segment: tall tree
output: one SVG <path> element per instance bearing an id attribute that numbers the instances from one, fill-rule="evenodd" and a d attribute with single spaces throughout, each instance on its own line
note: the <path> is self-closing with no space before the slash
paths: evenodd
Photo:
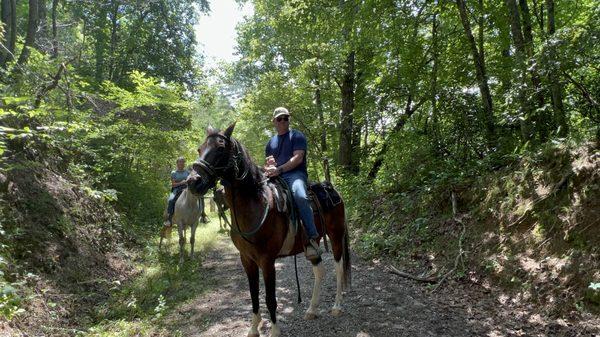
<path id="1" fill-rule="evenodd" d="M 7 62 L 12 59 L 15 52 L 15 48 L 17 32 L 16 0 L 1 0 L 1 14 L 1 21 L 4 25 L 4 39 L 0 41 L 4 45 L 0 49 L 0 67 L 4 68 Z"/>
<path id="2" fill-rule="evenodd" d="M 489 146 L 493 146 L 496 142 L 494 117 L 491 92 L 489 86 L 486 71 L 485 60 L 483 50 L 478 50 L 472 31 L 469 18 L 464 0 L 458 0 L 456 1 L 463 27 L 471 53 L 473 60 L 482 100 L 485 117 L 484 117 L 487 134 L 487 141 Z"/>
<path id="3" fill-rule="evenodd" d="M 342 78 L 339 85 L 341 96 L 341 108 L 339 138 L 339 164 L 344 170 L 355 173 L 358 168 L 353 159 L 353 154 L 355 154 L 356 145 L 353 141 L 354 128 L 355 88 L 355 58 L 356 54 L 351 41 L 353 35 L 356 5 L 354 0 L 340 0 L 340 5 L 343 21 L 343 42 L 349 49 L 343 67 Z"/>
<path id="4" fill-rule="evenodd" d="M 517 6 L 516 0 L 505 0 L 505 5 L 507 9 L 509 19 L 511 28 L 511 34 L 514 46 L 516 51 L 515 56 L 520 87 L 518 89 L 517 87 L 520 112 L 521 135 L 524 140 L 528 140 L 532 137 L 531 130 L 531 125 L 532 109 L 527 94 L 528 81 L 527 78 L 527 56 L 525 39 L 523 33 L 518 5 Z"/>
<path id="5" fill-rule="evenodd" d="M 33 48 L 35 44 L 36 34 L 39 25 L 38 6 L 38 0 L 29 0 L 28 15 L 27 31 L 25 40 L 23 48 L 17 62 L 18 65 L 22 65 L 26 63 L 29 57 L 30 53 L 30 48 Z"/>
<path id="6" fill-rule="evenodd" d="M 59 0 L 52 0 L 51 18 L 52 22 L 52 57 L 54 58 L 58 57 L 58 35 L 57 22 L 58 10 Z"/>
<path id="7" fill-rule="evenodd" d="M 110 46 L 109 50 L 110 54 L 109 56 L 108 77 L 110 80 L 114 80 L 114 75 L 116 54 L 119 26 L 118 18 L 119 14 L 120 2 L 119 0 L 112 0 L 110 5 L 111 5 L 109 16 L 110 16 L 110 31 L 111 29 L 110 38 Z"/>
<path id="8" fill-rule="evenodd" d="M 531 15 L 527 0 L 519 0 L 519 8 L 522 14 L 523 28 L 523 35 L 525 50 L 528 61 L 527 67 L 532 84 L 534 92 L 533 94 L 538 108 L 542 108 L 545 103 L 544 93 L 542 88 L 540 76 L 537 69 L 538 68 L 534 58 L 535 48 L 533 38 L 533 31 Z M 536 126 L 536 130 L 539 134 L 542 141 L 547 140 L 547 118 L 539 113 L 536 113 L 534 117 Z"/>

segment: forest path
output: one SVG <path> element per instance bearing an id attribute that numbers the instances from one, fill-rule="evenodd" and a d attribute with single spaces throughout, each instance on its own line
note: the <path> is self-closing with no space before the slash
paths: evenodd
<path id="1" fill-rule="evenodd" d="M 303 303 L 298 304 L 294 272 L 293 257 L 281 259 L 276 263 L 277 274 L 278 322 L 284 336 L 343 336 L 347 337 L 394 336 L 594 336 L 589 327 L 575 327 L 561 321 L 549 322 L 523 308 L 509 308 L 501 303 L 502 296 L 485 293 L 479 289 L 472 289 L 465 293 L 463 289 L 448 288 L 432 294 L 420 284 L 390 274 L 380 265 L 364 261 L 353 254 L 352 278 L 353 288 L 345 293 L 343 307 L 344 311 L 341 317 L 333 317 L 329 311 L 333 303 L 335 292 L 335 276 L 331 252 L 323 255 L 326 271 L 321 299 L 320 315 L 316 320 L 306 321 L 303 316 L 309 302 L 313 281 L 311 264 L 299 254 L 298 264 Z M 202 268 L 214 282 L 212 290 L 172 311 L 167 320 L 185 336 L 246 336 L 250 325 L 251 305 L 246 279 L 236 250 L 228 237 L 220 236 L 213 249 L 204 256 Z M 263 322 L 261 326 L 261 336 L 268 336 L 270 325 L 264 299 L 264 286 L 261 279 L 260 299 Z"/>

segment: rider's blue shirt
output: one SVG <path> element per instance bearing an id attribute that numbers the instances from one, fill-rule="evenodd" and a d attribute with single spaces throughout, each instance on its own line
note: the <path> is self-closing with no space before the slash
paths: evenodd
<path id="1" fill-rule="evenodd" d="M 184 169 L 185 170 L 178 171 L 180 170 L 173 170 L 171 173 L 171 179 L 175 180 L 175 182 L 180 182 L 186 179 L 187 179 L 188 176 L 190 172 L 189 171 Z M 185 185 L 181 185 L 179 186 L 171 189 L 173 190 L 180 189 L 185 187 Z"/>
<path id="2" fill-rule="evenodd" d="M 304 134 L 297 130 L 292 130 L 282 135 L 276 135 L 271 138 L 267 144 L 265 150 L 265 156 L 272 156 L 276 159 L 277 166 L 281 166 L 290 160 L 293 156 L 293 152 L 297 150 L 304 150 L 305 154 L 302 160 L 302 163 L 289 172 L 295 172 L 300 171 L 307 175 L 306 153 L 307 149 L 307 140 Z"/>

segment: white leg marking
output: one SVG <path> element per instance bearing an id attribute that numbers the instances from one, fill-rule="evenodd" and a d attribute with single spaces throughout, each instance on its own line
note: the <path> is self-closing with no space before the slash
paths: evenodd
<path id="1" fill-rule="evenodd" d="M 272 324 L 270 337 L 278 337 L 282 334 L 281 333 L 280 329 L 277 324 Z"/>
<path id="2" fill-rule="evenodd" d="M 341 315 L 341 311 L 342 309 L 341 305 L 342 299 L 342 291 L 343 269 L 343 256 L 338 263 L 334 261 L 336 273 L 336 294 L 335 301 L 334 305 L 332 309 L 332 315 L 337 317 L 337 316 Z"/>
<path id="3" fill-rule="evenodd" d="M 305 315 L 305 319 L 315 319 L 318 313 L 318 307 L 322 280 L 325 272 L 323 262 L 320 262 L 317 266 L 313 266 L 313 271 L 315 279 L 310 305 Z"/>
<path id="4" fill-rule="evenodd" d="M 256 337 L 260 336 L 258 329 L 258 327 L 261 321 L 261 318 L 260 313 L 256 313 L 258 314 L 253 314 L 253 316 L 250 330 L 248 334 L 248 337 Z"/>

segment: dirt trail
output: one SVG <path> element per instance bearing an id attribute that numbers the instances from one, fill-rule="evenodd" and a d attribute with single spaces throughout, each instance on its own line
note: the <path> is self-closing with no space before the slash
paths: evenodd
<path id="1" fill-rule="evenodd" d="M 321 315 L 314 321 L 305 321 L 303 316 L 309 302 L 313 281 L 311 264 L 299 255 L 298 263 L 303 303 L 297 304 L 293 257 L 278 260 L 277 267 L 278 319 L 283 336 L 303 337 L 326 336 L 362 337 L 425 336 L 600 336 L 599 320 L 593 319 L 574 325 L 566 321 L 545 319 L 531 310 L 513 305 L 502 294 L 485 293 L 480 289 L 448 288 L 431 295 L 423 286 L 387 273 L 381 266 L 363 261 L 353 255 L 353 288 L 345 294 L 343 306 L 344 312 L 340 318 L 332 317 L 329 312 L 332 305 L 335 292 L 335 276 L 331 254 L 324 254 L 326 272 L 321 299 Z M 215 247 L 204 257 L 203 266 L 215 283 L 213 290 L 172 311 L 169 321 L 186 336 L 246 336 L 250 324 L 251 304 L 245 276 L 237 252 L 227 237 L 221 237 Z M 260 336 L 268 336 L 269 328 L 268 313 L 264 304 L 264 287 L 261 281 L 260 299 L 263 322 Z"/>

